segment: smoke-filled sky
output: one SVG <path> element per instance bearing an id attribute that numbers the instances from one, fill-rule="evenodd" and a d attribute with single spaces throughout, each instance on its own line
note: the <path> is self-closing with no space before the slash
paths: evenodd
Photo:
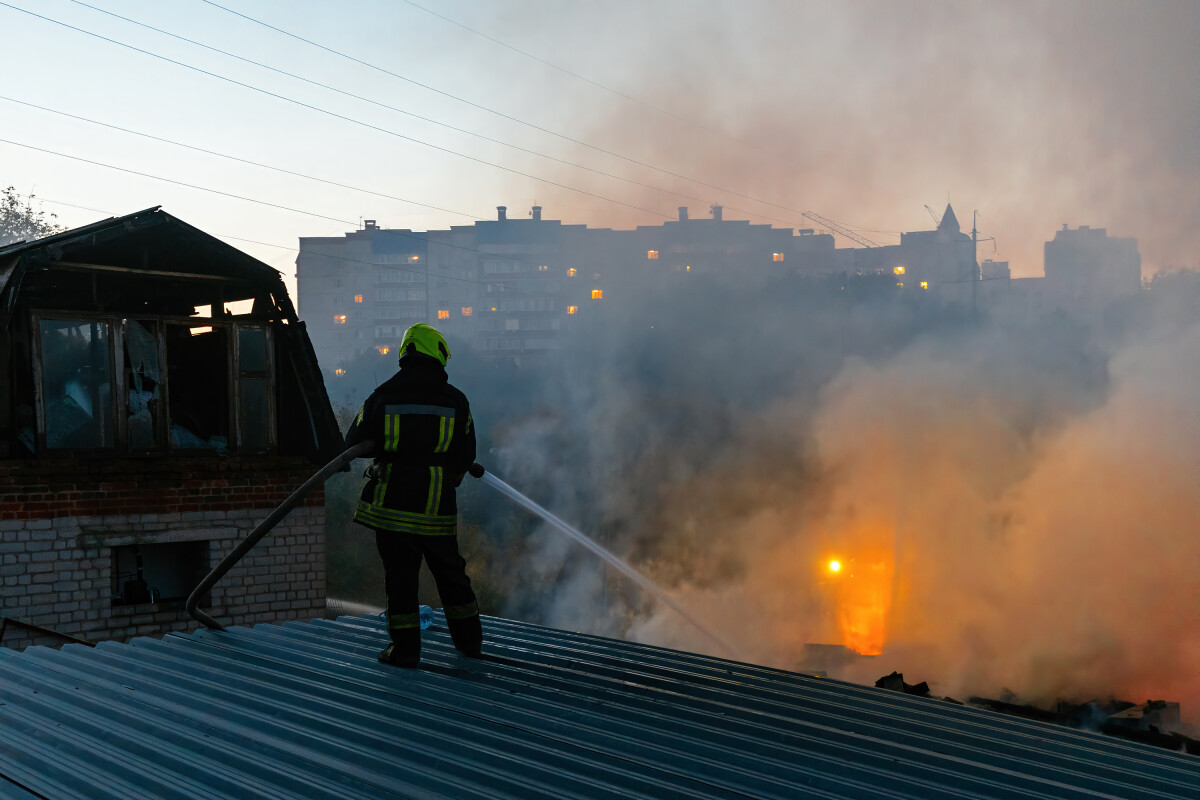
<path id="1" fill-rule="evenodd" d="M 978 209 L 982 258 L 1009 259 L 1016 275 L 1041 275 L 1041 247 L 1062 224 L 1107 227 L 1112 235 L 1138 237 L 1147 275 L 1167 266 L 1198 267 L 1200 199 L 1200 6 L 1193 2 L 684 2 L 343 2 L 284 1 L 12 0 L 0 5 L 3 28 L 0 181 L 39 196 L 69 226 L 158 204 L 290 274 L 298 236 L 339 235 L 366 218 L 423 231 L 493 217 L 496 204 L 521 217 L 537 201 L 549 218 L 598 226 L 657 224 L 687 204 L 700 217 L 713 202 L 726 205 L 726 216 L 796 228 L 815 225 L 801 214 L 811 210 L 852 227 L 878 243 L 895 243 L 899 232 L 932 227 L 925 205 L 940 213 L 949 199 L 967 229 Z M 14 100 L 340 184 L 333 186 L 20 105 Z M 154 27 L 307 79 L 309 83 L 138 26 Z M 105 164 L 214 190 L 204 191 L 97 165 Z"/>

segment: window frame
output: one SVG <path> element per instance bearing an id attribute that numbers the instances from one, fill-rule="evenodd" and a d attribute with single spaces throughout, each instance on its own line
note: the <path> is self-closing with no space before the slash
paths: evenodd
<path id="1" fill-rule="evenodd" d="M 117 313 L 95 313 L 38 309 L 30 312 L 31 328 L 30 346 L 32 361 L 35 419 L 34 434 L 37 457 L 89 453 L 103 454 L 112 453 L 160 455 L 210 453 L 218 455 L 215 450 L 173 447 L 170 442 L 170 392 L 166 332 L 169 325 L 222 328 L 226 331 L 226 364 L 229 411 L 229 429 L 236 437 L 228 453 L 238 455 L 272 455 L 278 453 L 278 379 L 275 323 L 267 320 L 247 320 L 189 317 L 155 314 Z M 109 371 L 109 404 L 115 418 L 109 421 L 115 436 L 112 447 L 84 448 L 48 448 L 46 438 L 46 421 L 41 324 L 43 320 L 82 323 L 104 323 L 108 328 L 107 366 Z M 125 319 L 154 324 L 154 333 L 158 348 L 161 411 L 155 421 L 154 433 L 157 446 L 150 448 L 131 448 L 128 421 L 128 398 L 124 366 L 125 336 L 122 323 Z M 242 431 L 241 386 L 243 376 L 249 380 L 267 379 L 267 449 L 250 452 L 244 448 Z M 262 329 L 265 335 L 267 368 L 243 375 L 238 350 L 239 328 Z"/>

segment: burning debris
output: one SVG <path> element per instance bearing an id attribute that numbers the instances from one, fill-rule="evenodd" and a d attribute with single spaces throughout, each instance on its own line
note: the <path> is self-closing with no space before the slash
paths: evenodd
<path id="1" fill-rule="evenodd" d="M 898 691 L 920 697 L 931 697 L 928 683 L 923 681 L 918 684 L 908 684 L 903 679 L 903 674 L 898 672 L 893 671 L 892 673 L 879 679 L 875 683 L 876 687 L 894 691 Z"/>
<path id="2" fill-rule="evenodd" d="M 1192 755 L 1200 755 L 1200 740 L 1178 733 L 1181 724 L 1180 703 L 1160 700 L 1149 700 L 1142 704 L 1111 698 L 1106 701 L 1092 700 L 1080 704 L 1059 699 L 1051 710 L 1023 702 L 1010 691 L 1005 690 L 1000 699 L 970 696 L 967 705 L 1033 720 L 1101 733 Z M 875 681 L 876 687 L 921 697 L 932 698 L 928 683 L 909 684 L 905 682 L 903 673 L 893 672 Z M 949 697 L 933 698 L 957 704 L 962 702 Z"/>

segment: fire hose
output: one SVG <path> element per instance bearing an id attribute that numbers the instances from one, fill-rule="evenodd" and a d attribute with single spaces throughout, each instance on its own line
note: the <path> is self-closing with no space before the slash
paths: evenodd
<path id="1" fill-rule="evenodd" d="M 276 508 L 196 586 L 187 599 L 185 607 L 190 616 L 212 630 L 225 630 L 222 625 L 198 607 L 201 600 L 224 575 L 235 565 L 303 499 L 335 473 L 340 471 L 355 458 L 364 457 L 375 450 L 375 441 L 369 440 L 349 447 L 313 475 L 290 495 Z M 485 469 L 477 463 L 473 463 L 467 470 L 475 478 L 483 477 Z"/>
<path id="2" fill-rule="evenodd" d="M 275 509 L 196 586 L 187 599 L 185 608 L 191 617 L 211 629 L 224 630 L 223 626 L 198 607 L 199 602 L 226 573 L 238 562 L 302 500 L 312 491 L 354 459 L 365 456 L 375 449 L 375 441 L 367 441 L 352 446 L 341 453 L 299 487 Z"/>

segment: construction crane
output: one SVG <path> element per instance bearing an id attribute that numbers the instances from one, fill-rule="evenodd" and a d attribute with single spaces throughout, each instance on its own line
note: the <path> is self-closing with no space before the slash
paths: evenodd
<path id="1" fill-rule="evenodd" d="M 924 204 L 925 208 L 933 219 L 936 226 L 940 228 L 941 222 L 941 217 L 928 204 Z"/>
<path id="2" fill-rule="evenodd" d="M 814 212 L 803 212 L 803 216 L 818 223 L 824 227 L 829 229 L 865 247 L 879 247 L 880 245 L 852 231 L 845 227 Z"/>

